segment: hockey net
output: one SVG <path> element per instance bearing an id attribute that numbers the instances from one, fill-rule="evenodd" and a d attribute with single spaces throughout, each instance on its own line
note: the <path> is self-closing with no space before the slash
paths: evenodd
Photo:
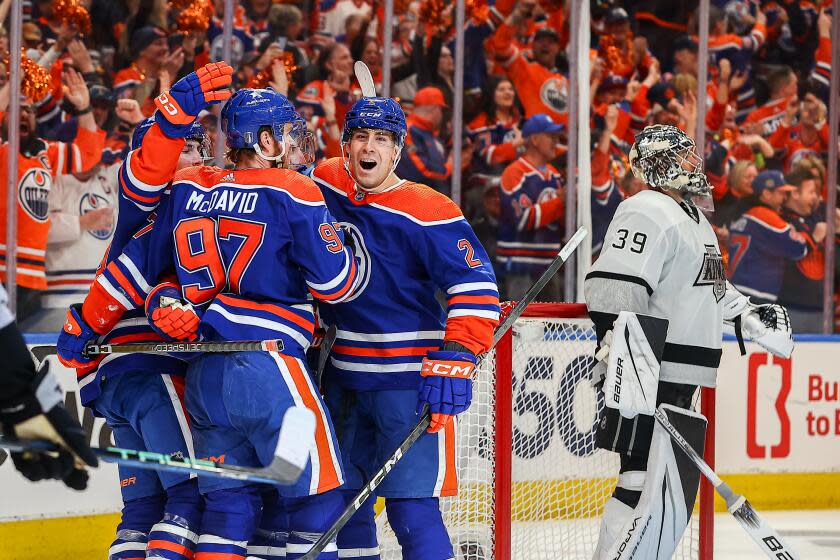
<path id="1" fill-rule="evenodd" d="M 594 447 L 594 427 L 602 402 L 588 381 L 595 345 L 595 333 L 583 304 L 531 304 L 498 346 L 481 361 L 473 389 L 473 401 L 469 410 L 458 417 L 457 465 L 459 480 L 459 496 L 441 499 L 441 507 L 457 560 L 590 560 L 597 544 L 601 512 L 617 481 L 618 456 Z M 703 483 L 694 514 L 674 558 L 711 560 L 711 543 L 713 517 L 710 487 Z M 401 559 L 399 547 L 382 511 L 378 517 L 380 547 L 383 560 Z"/>

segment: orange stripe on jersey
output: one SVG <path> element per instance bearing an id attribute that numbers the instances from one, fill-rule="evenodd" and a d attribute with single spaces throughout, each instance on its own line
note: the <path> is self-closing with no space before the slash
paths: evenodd
<path id="1" fill-rule="evenodd" d="M 112 262 L 107 267 L 107 268 L 118 282 L 123 289 L 127 292 L 132 299 L 134 304 L 138 306 L 143 305 L 145 300 L 136 290 L 120 269 Z"/>
<path id="2" fill-rule="evenodd" d="M 173 184 L 179 181 L 190 181 L 209 189 L 221 183 L 234 185 L 262 187 L 282 191 L 297 199 L 307 202 L 318 203 L 325 203 L 322 193 L 310 178 L 288 169 L 277 168 L 259 169 L 229 170 L 208 166 L 192 166 L 178 171 L 173 178 Z"/>
<path id="3" fill-rule="evenodd" d="M 285 363 L 294 382 L 295 386 L 303 401 L 304 406 L 314 413 L 316 420 L 315 440 L 319 463 L 319 470 L 318 493 L 340 486 L 338 471 L 335 466 L 331 439 L 326 429 L 327 422 L 318 405 L 318 397 L 313 394 L 306 379 L 307 373 L 302 370 L 297 359 L 282 354 L 278 354 Z"/>
<path id="4" fill-rule="evenodd" d="M 450 421 L 444 428 L 442 436 L 437 437 L 445 437 L 444 450 L 444 457 L 438 459 L 445 461 L 445 469 L 444 480 L 440 492 L 440 496 L 453 496 L 457 494 L 458 488 L 458 483 L 455 456 L 455 452 L 456 438 L 455 434 L 454 421 Z"/>
<path id="5" fill-rule="evenodd" d="M 194 560 L 245 560 L 245 555 L 223 552 L 200 552 L 195 552 Z"/>
<path id="6" fill-rule="evenodd" d="M 338 292 L 326 296 L 310 288 L 309 290 L 316 298 L 326 301 L 334 301 L 343 297 L 352 287 L 356 279 L 356 266 L 355 259 L 351 257 L 351 266 L 344 285 Z"/>
<path id="7" fill-rule="evenodd" d="M 193 552 L 191 548 L 171 542 L 163 540 L 149 540 L 147 547 L 149 549 L 162 549 L 166 550 L 192 558 Z"/>
<path id="8" fill-rule="evenodd" d="M 470 304 L 493 304 L 498 305 L 499 301 L 497 296 L 481 296 L 459 295 L 448 298 L 448 304 L 452 305 L 453 304 L 463 303 Z"/>
<path id="9" fill-rule="evenodd" d="M 772 209 L 762 206 L 756 206 L 750 209 L 745 213 L 758 219 L 771 227 L 778 229 L 783 229 L 791 225 L 787 222 Z"/>
<path id="10" fill-rule="evenodd" d="M 271 304 L 261 304 L 220 294 L 216 298 L 221 302 L 230 306 L 255 310 L 272 313 L 281 317 L 311 332 L 314 330 L 314 324 L 302 317 L 280 306 Z"/>
<path id="11" fill-rule="evenodd" d="M 154 204 L 158 202 L 160 198 L 159 195 L 151 197 L 147 197 L 141 196 L 137 194 L 126 186 L 125 181 L 121 173 L 119 179 L 121 188 L 121 192 L 130 198 L 137 200 L 137 201 L 149 204 Z"/>
<path id="12" fill-rule="evenodd" d="M 439 346 L 410 347 L 406 348 L 366 348 L 341 345 L 335 345 L 332 350 L 337 353 L 355 356 L 380 357 L 425 356 L 428 352 L 438 350 Z"/>

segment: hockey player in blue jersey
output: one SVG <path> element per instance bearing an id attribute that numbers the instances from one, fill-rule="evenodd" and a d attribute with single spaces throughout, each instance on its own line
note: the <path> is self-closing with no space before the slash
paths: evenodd
<path id="1" fill-rule="evenodd" d="M 67 325 L 59 340 L 59 357 L 67 366 L 76 367 L 82 403 L 104 419 L 112 429 L 117 446 L 127 448 L 195 457 L 183 400 L 185 363 L 176 357 L 151 354 L 122 354 L 110 356 L 101 362 L 74 355 L 75 348 L 90 341 L 91 336 L 102 335 L 101 341 L 108 343 L 161 340 L 161 336 L 149 327 L 143 309 L 109 317 L 107 323 L 97 322 L 91 308 L 104 299 L 98 293 L 119 294 L 109 282 L 96 282 L 86 304 L 70 309 Z M 202 505 L 196 479 L 187 475 L 138 469 L 120 466 L 120 485 L 123 501 L 122 518 L 109 551 L 109 559 L 146 557 L 176 560 L 192 557 Z M 161 111 L 136 127 L 131 140 L 132 150 L 121 166 L 119 176 L 120 210 L 114 237 L 102 265 L 118 271 L 113 263 L 133 236 L 147 223 L 176 170 L 200 164 L 203 158 L 204 130 L 193 118 L 171 123 Z M 229 92 L 217 89 L 229 85 L 232 69 L 224 63 L 213 63 L 179 81 L 167 94 L 190 108 L 194 116 L 212 101 L 222 101 Z"/>
<path id="2" fill-rule="evenodd" d="M 303 363 L 314 329 L 312 298 L 335 304 L 351 296 L 358 278 L 357 264 L 314 182 L 290 169 L 310 161 L 306 125 L 285 97 L 273 91 L 248 89 L 237 92 L 224 107 L 221 118 L 234 171 L 201 166 L 177 172 L 150 231 L 134 240 L 102 276 L 124 296 L 139 294 L 140 304 L 124 297 L 129 306 L 138 307 L 144 299 L 156 326 L 170 334 L 169 307 L 182 317 L 192 314 L 201 318 L 193 334 L 185 323 L 177 326 L 181 338 L 200 337 L 206 340 L 277 340 L 282 351 L 199 355 L 188 367 L 186 397 L 197 455 L 249 467 L 265 466 L 272 460 L 283 415 L 292 406 L 308 407 L 316 417 L 315 441 L 310 451 L 310 463 L 296 485 L 278 488 L 286 521 L 277 514 L 277 533 L 288 527 L 288 543 L 262 547 L 270 558 L 275 547 L 288 558 L 297 558 L 307 551 L 344 504 L 336 489 L 344 479 L 333 428 L 320 396 Z M 262 487 L 244 482 L 198 477 L 205 504 L 195 555 L 196 560 L 245 558 L 247 543 L 257 528 L 262 512 Z M 176 281 L 157 283 L 174 267 Z M 321 558 L 338 558 L 334 544 Z"/>
<path id="3" fill-rule="evenodd" d="M 453 549 L 439 510 L 438 497 L 458 494 L 455 458 L 457 427 L 455 416 L 469 407 L 472 395 L 471 375 L 478 355 L 488 350 L 499 315 L 498 290 L 489 258 L 455 203 L 428 186 L 399 179 L 394 172 L 406 137 L 405 115 L 393 99 L 372 97 L 360 99 L 348 112 L 342 137 L 342 157 L 325 161 L 310 173 L 324 194 L 329 209 L 341 223 L 358 258 L 361 281 L 355 293 L 343 303 L 319 308 L 323 321 L 338 328 L 327 371 L 327 398 L 341 434 L 341 444 L 347 470 L 346 498 L 352 496 L 382 465 L 419 419 L 418 415 L 428 404 L 432 417 L 429 433 L 425 433 L 376 489 L 386 500 L 386 512 L 407 560 L 440 560 L 453 558 Z M 379 557 L 371 498 L 338 535 L 339 555 L 369 560 Z M 448 300 L 445 310 L 435 297 L 438 291 Z"/>

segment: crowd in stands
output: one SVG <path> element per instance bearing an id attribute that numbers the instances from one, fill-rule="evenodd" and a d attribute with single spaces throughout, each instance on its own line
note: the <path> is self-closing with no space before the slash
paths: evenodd
<path id="1" fill-rule="evenodd" d="M 590 97 L 591 119 L 593 244 L 596 255 L 618 203 L 647 187 L 629 171 L 628 154 L 636 133 L 649 124 L 671 124 L 694 136 L 699 103 L 706 105 L 705 168 L 714 190 L 715 211 L 711 216 L 732 282 L 756 302 L 778 302 L 790 309 L 795 331 L 820 331 L 827 220 L 840 217 L 826 209 L 829 131 L 828 122 L 832 8 L 830 0 L 711 0 L 707 92 L 698 98 L 697 2 L 592 0 Z M 519 298 L 560 247 L 565 229 L 566 160 L 569 89 L 569 0 L 476 0 L 468 2 L 465 29 L 454 29 L 454 3 L 441 0 L 397 0 L 395 13 L 390 92 L 401 101 L 408 118 L 409 132 L 397 174 L 449 194 L 453 172 L 462 174 L 462 209 L 493 259 L 503 298 Z M 26 57 L 49 72 L 49 92 L 42 99 L 22 99 L 17 244 L 18 315 L 25 330 L 55 330 L 67 305 L 83 297 L 114 229 L 120 163 L 127 157 L 132 127 L 154 111 L 153 99 L 178 79 L 206 62 L 222 59 L 223 0 L 74 0 L 89 13 L 90 27 L 56 9 L 55 0 L 24 0 L 23 43 Z M 236 70 L 234 87 L 272 87 L 289 95 L 317 138 L 318 158 L 340 156 L 344 112 L 362 94 L 353 74 L 353 61 L 364 60 L 382 89 L 384 4 L 381 0 L 237 0 L 229 62 Z M 464 137 L 460 169 L 453 169 L 452 132 L 455 32 L 464 33 Z M 1 0 L 0 52 L 7 52 L 10 0 Z M 8 54 L 0 71 L 0 111 L 5 111 L 9 100 Z M 202 114 L 211 152 L 218 136 L 216 113 Z M 562 284 L 557 279 L 541 294 L 542 299 L 563 300 Z M 5 249 L 10 237 L 0 228 L 0 265 L 5 272 Z M 6 177 L 6 142 L 0 146 L 0 175 Z M 6 215 L 5 180 L 0 195 L 0 214 Z"/>

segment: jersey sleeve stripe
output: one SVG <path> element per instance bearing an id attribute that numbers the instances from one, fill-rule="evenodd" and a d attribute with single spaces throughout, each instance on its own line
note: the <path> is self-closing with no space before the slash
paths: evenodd
<path id="1" fill-rule="evenodd" d="M 362 347 L 343 345 L 334 345 L 332 351 L 338 354 L 343 354 L 353 356 L 378 357 L 386 358 L 391 357 L 420 356 L 425 356 L 428 352 L 438 350 L 440 345 L 430 346 L 420 346 L 393 348 L 376 348 Z"/>
<path id="2" fill-rule="evenodd" d="M 303 335 L 297 330 L 283 322 L 263 318 L 252 315 L 243 315 L 235 313 L 229 310 L 223 305 L 219 303 L 212 303 L 207 310 L 205 316 L 210 313 L 216 313 L 229 322 L 244 325 L 253 326 L 288 335 L 298 343 L 301 347 L 305 349 L 309 346 L 311 337 L 307 337 Z"/>
<path id="3" fill-rule="evenodd" d="M 312 295 L 318 299 L 327 302 L 337 303 L 344 300 L 352 294 L 358 279 L 355 259 L 351 259 L 351 267 L 344 284 L 339 290 L 330 294 L 317 291 L 310 287 L 309 290 Z"/>
<path id="4" fill-rule="evenodd" d="M 112 282 L 112 286 L 116 287 L 129 298 L 134 304 L 128 308 L 138 307 L 144 304 L 145 299 L 139 292 L 135 286 L 117 265 L 112 261 L 106 268 L 103 274 Z"/>
<path id="5" fill-rule="evenodd" d="M 315 290 L 326 292 L 338 286 L 342 281 L 346 280 L 346 276 L 354 258 L 346 251 L 344 251 L 345 257 L 345 262 L 342 269 L 334 278 L 327 282 L 319 284 L 317 283 L 306 281 L 309 287 Z"/>
<path id="6" fill-rule="evenodd" d="M 498 297 L 494 295 L 459 295 L 450 297 L 448 300 L 449 305 L 460 304 L 487 304 L 498 305 Z"/>
<path id="7" fill-rule="evenodd" d="M 133 161 L 137 156 L 138 151 L 134 150 L 129 153 L 125 161 L 122 165 L 122 169 L 124 172 L 128 183 L 135 189 L 151 193 L 159 193 L 166 185 L 168 181 L 158 184 L 154 184 L 148 183 L 137 177 L 142 172 L 138 169 L 136 173 L 132 168 L 132 165 L 139 165 Z"/>
<path id="8" fill-rule="evenodd" d="M 447 319 L 459 317 L 479 317 L 498 321 L 500 314 L 498 310 L 494 311 L 474 309 L 451 309 L 447 315 Z"/>
<path id="9" fill-rule="evenodd" d="M 458 284 L 451 286 L 446 290 L 448 294 L 457 294 L 467 292 L 485 290 L 493 291 L 498 295 L 498 288 L 496 284 L 492 282 L 475 282 L 469 283 Z"/>
<path id="10" fill-rule="evenodd" d="M 595 278 L 601 278 L 613 280 L 633 283 L 644 287 L 649 295 L 653 295 L 653 289 L 646 280 L 639 277 L 623 274 L 604 271 L 592 271 L 587 274 L 585 278 L 587 280 Z"/>
<path id="11" fill-rule="evenodd" d="M 122 291 L 116 288 L 111 284 L 110 280 L 103 275 L 100 275 L 96 281 L 107 293 L 122 305 L 125 309 L 132 309 L 136 307 L 123 293 Z"/>
<path id="12" fill-rule="evenodd" d="M 314 321 L 306 318 L 290 310 L 278 305 L 261 303 L 256 303 L 249 300 L 229 297 L 221 293 L 216 299 L 220 302 L 230 306 L 273 314 L 298 326 L 307 332 L 311 333 L 314 329 Z"/>
<path id="13" fill-rule="evenodd" d="M 136 266 L 127 255 L 121 254 L 117 259 L 130 275 L 136 285 L 138 285 L 143 294 L 147 294 L 152 290 L 152 286 L 148 283 Z"/>
<path id="14" fill-rule="evenodd" d="M 128 197 L 137 201 L 147 203 L 156 204 L 160 199 L 161 192 L 156 193 L 154 196 L 145 196 L 133 190 L 129 180 L 127 180 L 124 173 L 120 171 L 119 180 L 120 180 L 121 192 Z"/>

